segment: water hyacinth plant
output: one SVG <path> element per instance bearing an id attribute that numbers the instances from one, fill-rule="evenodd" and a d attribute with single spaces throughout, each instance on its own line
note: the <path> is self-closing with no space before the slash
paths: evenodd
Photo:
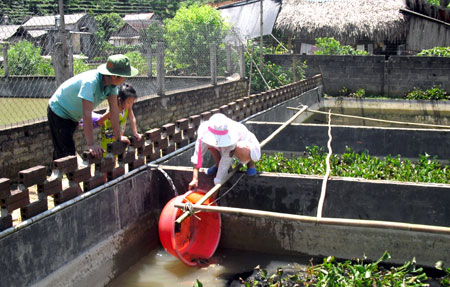
<path id="1" fill-rule="evenodd" d="M 259 266 L 255 267 L 256 274 L 245 279 L 240 279 L 241 286 L 250 287 L 256 286 L 285 287 L 314 286 L 319 287 L 323 286 L 332 287 L 376 286 L 396 286 L 400 287 L 415 286 L 430 286 L 427 274 L 424 272 L 423 268 L 417 267 L 414 257 L 411 261 L 406 262 L 401 266 L 384 267 L 383 262 L 392 258 L 386 250 L 383 255 L 375 262 L 366 262 L 365 256 L 361 259 L 357 258 L 353 260 L 342 261 L 338 261 L 335 257 L 331 256 L 324 258 L 322 263 L 315 265 L 311 262 L 306 269 L 295 272 L 288 272 L 279 266 L 274 273 L 270 274 Z"/>
<path id="2" fill-rule="evenodd" d="M 427 154 L 419 156 L 417 163 L 407 159 L 402 159 L 400 155 L 394 156 L 389 155 L 382 159 L 369 155 L 368 150 L 360 153 L 352 151 L 348 146 L 346 152 L 340 155 L 333 154 L 330 159 L 331 171 L 331 175 L 343 177 L 357 177 L 376 180 L 388 180 L 410 182 L 441 183 L 450 184 L 450 166 L 447 165 L 443 166 L 436 158 Z M 256 163 L 257 170 L 261 172 L 272 172 L 302 174 L 315 175 L 324 175 L 326 171 L 326 158 L 327 154 L 321 147 L 315 146 L 305 148 L 307 151 L 303 157 L 291 158 L 287 158 L 281 153 L 276 153 L 272 155 L 263 154 L 261 160 Z"/>

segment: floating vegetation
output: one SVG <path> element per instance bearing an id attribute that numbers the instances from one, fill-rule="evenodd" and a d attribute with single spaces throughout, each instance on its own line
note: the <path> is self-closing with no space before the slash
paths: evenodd
<path id="1" fill-rule="evenodd" d="M 430 281 L 427 275 L 422 268 L 416 266 L 415 259 L 407 262 L 403 265 L 399 267 L 393 266 L 389 268 L 380 265 L 382 262 L 391 258 L 389 253 L 385 252 L 381 258 L 375 262 L 365 263 L 366 258 L 360 259 L 349 260 L 342 262 L 338 261 L 335 257 L 331 256 L 323 259 L 323 263 L 315 265 L 312 263 L 303 271 L 298 272 L 294 274 L 286 274 L 282 268 L 278 268 L 275 273 L 269 274 L 258 266 L 254 269 L 257 271 L 255 275 L 241 281 L 242 286 L 248 287 L 253 286 L 275 286 L 279 287 L 308 286 L 334 286 L 339 287 L 362 286 L 430 286 Z"/>
<path id="2" fill-rule="evenodd" d="M 347 147 L 346 152 L 340 155 L 333 154 L 330 159 L 331 171 L 331 175 L 343 177 L 356 177 L 377 180 L 387 180 L 409 182 L 440 183 L 450 184 L 450 165 L 441 165 L 436 156 L 432 158 L 429 154 L 419 155 L 418 161 L 414 162 L 410 160 L 401 158 L 400 155 L 394 156 L 389 155 L 382 159 L 369 155 L 368 151 L 358 153 L 353 151 Z M 258 171 L 315 175 L 324 175 L 326 171 L 326 158 L 327 154 L 321 147 L 315 146 L 305 148 L 307 151 L 303 157 L 291 158 L 287 158 L 281 153 L 276 153 L 270 156 L 263 154 L 261 159 L 256 164 Z"/>

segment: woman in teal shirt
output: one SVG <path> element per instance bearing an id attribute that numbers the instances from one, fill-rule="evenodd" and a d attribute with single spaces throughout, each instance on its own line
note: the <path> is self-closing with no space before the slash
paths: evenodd
<path id="1" fill-rule="evenodd" d="M 92 112 L 104 99 L 108 100 L 111 124 L 113 132 L 115 138 L 129 145 L 129 139 L 121 136 L 119 122 L 119 108 L 117 103 L 118 87 L 124 82 L 126 77 L 131 77 L 137 75 L 138 71 L 130 65 L 129 58 L 121 54 L 110 56 L 106 64 L 101 65 L 95 70 L 91 70 L 77 75 L 64 82 L 56 91 L 50 99 L 47 113 L 54 150 L 53 155 L 53 160 L 70 155 L 75 155 L 75 145 L 73 137 L 80 120 L 83 119 L 84 125 L 83 129 L 88 149 L 93 156 L 102 158 L 103 150 L 100 145 L 94 143 L 92 117 Z"/>

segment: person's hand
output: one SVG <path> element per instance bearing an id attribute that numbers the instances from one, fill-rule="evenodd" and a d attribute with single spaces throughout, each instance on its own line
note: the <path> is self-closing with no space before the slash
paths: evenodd
<path id="1" fill-rule="evenodd" d="M 92 156 L 94 156 L 96 158 L 101 158 L 103 155 L 104 150 L 99 146 L 97 145 L 90 145 L 89 147 L 88 145 L 88 150 Z"/>
<path id="2" fill-rule="evenodd" d="M 127 138 L 129 137 L 123 136 L 122 135 L 120 141 L 125 144 L 128 145 L 130 144 L 130 140 Z"/>
<path id="3" fill-rule="evenodd" d="M 198 186 L 198 181 L 197 179 L 193 179 L 189 184 L 189 190 L 195 190 Z"/>
<path id="4" fill-rule="evenodd" d="M 138 142 L 139 141 L 140 141 L 142 137 L 142 135 L 138 133 L 134 135 Z"/>

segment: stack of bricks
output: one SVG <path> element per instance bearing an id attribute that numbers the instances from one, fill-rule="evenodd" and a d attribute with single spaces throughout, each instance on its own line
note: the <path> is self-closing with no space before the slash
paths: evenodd
<path id="1" fill-rule="evenodd" d="M 140 140 L 134 137 L 130 139 L 131 144 L 127 146 L 119 142 L 108 144 L 107 155 L 102 158 L 93 158 L 87 150 L 83 154 L 83 164 L 78 165 L 77 156 L 69 156 L 54 161 L 54 169 L 52 175 L 47 178 L 45 166 L 38 166 L 19 172 L 19 181 L 14 186 L 8 178 L 0 178 L 0 231 L 7 229 L 13 225 L 12 211 L 19 209 L 22 220 L 32 217 L 48 209 L 48 197 L 53 197 L 55 206 L 74 198 L 82 193 L 93 189 L 124 174 L 128 165 L 129 172 L 140 167 L 189 144 L 195 142 L 197 129 L 202 122 L 207 120 L 215 113 L 222 113 L 236 121 L 240 121 L 257 112 L 264 110 L 284 101 L 294 97 L 310 89 L 319 85 L 322 79 L 320 75 L 314 77 L 310 80 L 305 80 L 266 92 L 245 97 L 197 115 L 192 115 L 187 118 L 182 118 L 173 123 L 166 124 L 160 128 L 154 128 L 146 132 Z M 29 188 L 37 184 L 37 200 L 30 201 Z M 65 174 L 68 180 L 68 187 L 63 188 L 62 180 Z M 94 175 L 91 174 L 91 165 L 94 165 Z"/>

